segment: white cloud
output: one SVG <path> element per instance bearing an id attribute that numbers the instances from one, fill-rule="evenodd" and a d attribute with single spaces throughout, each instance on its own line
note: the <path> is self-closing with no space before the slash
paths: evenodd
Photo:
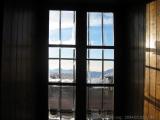
<path id="1" fill-rule="evenodd" d="M 72 11 L 62 11 L 61 14 L 61 26 L 62 30 L 64 28 L 73 28 L 73 27 L 75 23 L 73 23 L 73 18 L 74 12 Z M 49 18 L 49 29 L 52 30 L 59 29 L 60 19 L 60 11 L 50 11 Z"/>
<path id="2" fill-rule="evenodd" d="M 62 40 L 62 44 L 69 44 L 74 45 L 75 43 L 75 27 L 76 29 L 75 24 L 71 24 L 73 25 L 71 27 L 70 25 L 66 23 L 62 29 L 64 29 L 66 27 L 67 28 L 71 28 L 72 30 L 72 34 L 70 38 L 70 39 L 63 41 Z M 49 44 L 60 44 L 60 40 L 57 40 L 49 39 Z M 52 29 L 49 29 L 49 31 L 52 31 Z M 53 32 L 52 34 L 54 34 Z M 66 25 L 66 26 L 65 27 L 65 25 Z"/>
<path id="3" fill-rule="evenodd" d="M 100 26 L 102 23 L 102 13 L 92 12 L 90 13 L 89 14 L 90 24 L 89 22 L 90 26 Z M 113 23 L 113 14 L 111 13 L 104 13 L 103 16 L 103 24 L 106 25 L 112 25 Z"/>
<path id="4" fill-rule="evenodd" d="M 74 45 L 75 43 L 75 39 L 68 39 L 70 40 L 66 40 L 61 43 L 63 44 Z M 60 40 L 49 40 L 49 44 L 60 44 Z"/>
<path id="5" fill-rule="evenodd" d="M 59 61 L 57 60 L 50 60 L 49 63 L 49 69 L 58 69 L 59 67 Z"/>

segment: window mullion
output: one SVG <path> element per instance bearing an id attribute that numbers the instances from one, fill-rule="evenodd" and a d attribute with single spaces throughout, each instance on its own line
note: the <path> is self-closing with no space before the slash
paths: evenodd
<path id="1" fill-rule="evenodd" d="M 76 41 L 77 51 L 76 55 L 77 61 L 76 63 L 77 67 L 76 74 L 76 92 L 76 120 L 85 120 L 86 118 L 86 52 L 86 45 L 87 41 L 86 39 L 87 33 L 86 29 L 87 25 L 86 19 L 87 17 L 87 13 L 85 11 L 81 10 L 77 10 L 76 21 L 76 25 L 78 29 L 76 29 Z"/>

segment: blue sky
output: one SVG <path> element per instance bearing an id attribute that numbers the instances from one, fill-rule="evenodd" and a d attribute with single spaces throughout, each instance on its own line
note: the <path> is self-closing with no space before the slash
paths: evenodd
<path id="1" fill-rule="evenodd" d="M 62 15 L 61 18 L 62 19 L 61 26 L 61 41 L 60 43 L 59 30 L 59 11 L 50 11 L 49 31 L 49 44 L 61 44 L 59 43 L 66 44 L 75 44 L 75 29 L 76 27 L 74 22 L 73 21 L 73 11 L 64 11 L 60 14 Z M 90 45 L 102 45 L 102 13 L 98 13 L 92 12 L 89 16 L 89 41 Z M 111 13 L 104 13 L 103 16 L 103 35 L 104 45 L 110 46 L 114 46 L 113 18 L 113 14 Z M 91 51 L 90 49 L 90 57 L 93 58 L 99 58 L 103 57 L 101 55 L 102 50 L 92 49 Z M 69 57 L 70 59 L 73 55 L 73 49 L 63 49 L 62 51 L 62 55 L 65 57 Z M 112 50 L 105 50 L 104 54 L 104 58 L 109 59 L 114 59 L 114 51 Z M 53 49 L 49 49 L 49 56 L 52 57 L 59 57 L 58 54 L 59 50 L 56 48 L 51 48 Z M 101 64 L 100 62 L 96 62 L 92 69 L 91 67 L 90 69 L 95 71 L 96 69 L 98 72 L 101 68 Z M 58 65 L 54 65 L 58 63 L 54 61 L 48 63 L 51 65 L 49 65 L 51 69 L 54 69 L 58 67 Z M 106 62 L 106 67 L 109 68 L 113 67 L 113 63 L 109 62 Z M 68 69 L 71 68 L 71 63 L 73 64 L 72 62 L 65 63 L 69 65 L 65 65 L 67 70 Z"/>

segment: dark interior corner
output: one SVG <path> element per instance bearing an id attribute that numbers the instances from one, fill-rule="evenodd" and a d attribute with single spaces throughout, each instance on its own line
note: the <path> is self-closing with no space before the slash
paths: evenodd
<path id="1" fill-rule="evenodd" d="M 146 59 L 145 55 L 146 51 L 146 5 L 152 1 L 146 0 L 90 0 L 60 0 L 55 2 L 55 0 L 35 1 L 23 1 L 2 0 L 0 13 L 1 17 L 1 31 L 0 35 L 1 39 L 0 44 L 0 70 L 1 74 L 0 85 L 1 105 L 0 103 L 1 120 L 48 120 L 48 33 L 49 15 L 48 10 L 52 9 L 69 10 L 76 10 L 82 12 L 89 10 L 94 11 L 113 11 L 114 13 L 115 60 L 115 74 L 114 79 L 115 79 L 114 102 L 114 119 L 125 119 L 129 117 L 133 120 L 136 115 L 135 120 L 138 120 L 144 117 L 144 103 L 145 73 Z M 156 70 L 157 70 L 156 77 L 158 82 L 159 69 L 158 62 L 159 59 L 157 55 Z M 159 27 L 157 22 L 156 29 L 157 41 L 160 41 L 158 37 Z M 155 106 L 158 110 L 159 101 L 157 97 L 156 100 Z M 159 45 L 154 50 L 158 56 Z M 160 119 L 160 112 L 158 117 L 154 117 L 154 120 Z M 79 117 L 77 120 L 84 120 Z M 153 57 L 149 58 L 151 62 Z M 83 17 L 79 21 L 83 21 Z M 154 66 L 148 65 L 152 68 Z M 159 5 L 157 0 L 157 6 Z M 149 49 L 150 52 L 152 49 Z"/>

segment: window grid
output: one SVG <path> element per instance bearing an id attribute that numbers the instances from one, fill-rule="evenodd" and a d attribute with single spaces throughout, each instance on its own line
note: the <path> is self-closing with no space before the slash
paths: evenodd
<path id="1" fill-rule="evenodd" d="M 109 84 L 105 84 L 103 81 L 104 81 L 104 61 L 112 61 L 114 62 L 114 58 L 112 59 L 105 59 L 104 56 L 104 50 L 109 49 L 113 50 L 114 52 L 114 46 L 110 46 L 104 45 L 104 23 L 103 14 L 105 13 L 101 12 L 101 30 L 102 44 L 101 46 L 91 45 L 90 38 L 90 33 L 89 29 L 90 25 L 90 17 L 89 13 L 91 12 L 88 12 L 87 15 L 87 44 L 88 42 L 87 47 L 87 53 L 88 53 L 86 61 L 87 61 L 87 67 L 88 71 L 86 72 L 90 71 L 90 62 L 88 61 L 101 61 L 102 63 L 102 72 L 101 77 L 102 79 L 102 83 L 92 83 L 91 80 L 90 76 L 89 79 L 87 74 L 87 115 L 88 113 L 87 118 L 90 120 L 92 120 L 92 118 L 91 114 L 95 112 L 98 114 L 102 114 L 105 112 L 108 112 L 108 110 L 105 110 L 104 106 L 103 108 L 104 102 L 104 96 L 105 88 L 110 88 L 110 87 L 114 89 L 114 83 Z M 95 111 L 94 109 L 90 109 L 90 103 L 89 98 L 90 100 L 89 96 L 93 93 L 94 95 L 94 91 L 89 90 L 89 89 L 94 88 L 96 87 L 102 87 L 101 92 L 101 107 L 100 111 Z M 90 50 L 93 49 L 98 49 L 102 50 L 101 55 L 102 56 L 101 59 L 96 59 L 90 58 Z M 113 111 L 111 112 L 111 116 L 108 117 L 112 119 L 113 119 L 113 114 L 115 113 L 112 113 Z M 89 80 L 91 82 L 88 82 L 88 78 Z M 113 68 L 114 66 L 114 65 L 113 63 Z M 102 117 L 104 115 L 100 116 Z"/>
<path id="2" fill-rule="evenodd" d="M 75 114 L 75 108 L 71 110 L 69 109 L 62 109 L 62 101 L 63 93 L 62 89 L 65 87 L 72 87 L 73 89 L 73 107 L 75 104 L 75 92 L 76 86 L 77 84 L 75 83 L 76 77 L 75 73 L 76 68 L 75 64 L 76 60 L 76 54 L 75 56 L 76 50 L 76 45 L 70 44 L 63 44 L 62 39 L 62 25 L 61 21 L 62 17 L 61 16 L 62 14 L 60 10 L 59 21 L 59 36 L 60 44 L 48 44 L 48 47 L 51 48 L 58 48 L 59 50 L 59 56 L 57 57 L 49 57 L 48 60 L 58 60 L 59 62 L 59 75 L 60 82 L 50 82 L 49 80 L 48 85 L 51 86 L 59 86 L 59 101 L 58 99 L 59 105 L 59 109 L 58 109 L 55 111 L 59 114 L 60 120 L 61 120 L 64 113 L 67 114 L 71 113 Z M 94 93 L 91 89 L 89 93 L 89 89 L 100 88 L 101 88 L 101 106 L 101 110 L 91 110 L 87 109 L 87 114 L 97 113 L 100 114 L 98 113 L 104 114 L 101 116 L 106 116 L 104 115 L 105 113 L 109 114 L 107 109 L 106 111 L 103 104 L 106 102 L 104 101 L 105 97 L 104 93 L 107 92 L 106 89 L 114 89 L 114 83 L 104 83 L 104 62 L 106 61 L 110 61 L 114 62 L 114 58 L 112 59 L 106 59 L 104 55 L 105 54 L 105 50 L 113 50 L 114 52 L 114 46 L 108 46 L 104 44 L 104 27 L 103 12 L 101 12 L 101 26 L 102 45 L 91 45 L 90 41 L 89 40 L 89 27 L 90 23 L 89 20 L 90 18 L 88 14 L 87 17 L 87 38 L 87 42 L 86 51 L 88 54 L 86 60 L 86 61 L 88 64 L 88 71 L 91 71 L 89 70 L 90 62 L 88 61 L 100 61 L 102 64 L 102 72 L 101 76 L 102 80 L 102 83 L 88 83 L 86 84 L 87 92 L 88 96 L 87 94 L 88 101 L 87 99 L 86 102 L 89 103 L 89 94 L 91 95 L 92 95 L 92 92 L 94 96 Z M 73 83 L 66 83 L 62 81 L 62 61 L 64 60 L 71 61 L 72 59 L 73 63 Z M 62 58 L 62 49 L 64 48 L 74 48 L 73 54 L 73 58 Z M 90 50 L 92 49 L 97 49 L 102 50 L 101 56 L 103 57 L 100 59 L 98 59 L 90 58 Z M 74 24 L 75 22 L 75 13 L 74 11 L 73 18 Z M 50 108 L 49 107 L 49 112 L 54 112 L 54 110 L 50 110 Z M 90 107 L 88 103 L 87 108 L 89 108 Z M 90 119 L 92 118 L 88 117 L 89 120 L 92 120 Z M 112 113 L 114 111 L 111 111 L 111 115 Z M 114 68 L 114 64 L 113 62 L 113 66 Z M 88 77 L 86 80 L 88 81 Z M 73 116 L 75 116 L 74 114 Z M 113 95 L 114 97 L 114 94 Z"/>
<path id="3" fill-rule="evenodd" d="M 72 44 L 63 44 L 62 39 L 62 12 L 64 11 L 58 11 L 59 13 L 59 27 L 58 31 L 59 35 L 58 36 L 60 43 L 58 44 L 54 43 L 56 44 L 50 43 L 48 44 L 48 48 L 58 48 L 58 56 L 56 57 L 48 57 L 48 61 L 52 60 L 56 60 L 59 61 L 58 66 L 58 77 L 60 81 L 59 82 L 51 81 L 49 79 L 48 84 L 49 87 L 53 86 L 54 87 L 58 87 L 59 92 L 58 104 L 59 108 L 57 109 L 50 109 L 49 107 L 49 114 L 49 120 L 55 118 L 53 119 L 61 119 L 59 120 L 65 119 L 69 119 L 64 117 L 69 116 L 70 116 L 74 117 L 75 111 L 75 89 L 76 83 L 75 69 L 76 71 L 75 63 L 76 59 L 75 55 L 76 45 Z M 63 75 L 62 67 L 63 69 L 62 62 L 67 62 L 69 61 L 73 63 L 73 81 L 75 82 L 64 82 L 63 80 L 62 73 Z M 63 97 L 66 97 L 67 97 L 65 92 L 66 92 L 67 89 L 71 90 L 73 92 L 67 92 L 71 94 L 72 94 L 72 98 L 70 100 L 72 101 L 72 105 L 73 109 L 67 108 L 66 110 L 66 104 L 63 103 L 65 103 Z M 73 54 L 72 58 L 62 58 L 62 49 L 64 48 L 73 48 Z M 75 11 L 73 11 L 73 24 L 75 24 Z M 57 114 L 53 116 L 52 114 Z M 50 118 L 50 117 L 54 117 L 52 118 Z M 56 15 L 55 17 L 57 17 Z M 64 92 L 63 90 L 64 88 Z M 54 94 L 53 92 L 52 94 Z M 66 99 L 68 98 L 64 98 Z M 70 108 L 70 105 L 69 106 Z"/>

